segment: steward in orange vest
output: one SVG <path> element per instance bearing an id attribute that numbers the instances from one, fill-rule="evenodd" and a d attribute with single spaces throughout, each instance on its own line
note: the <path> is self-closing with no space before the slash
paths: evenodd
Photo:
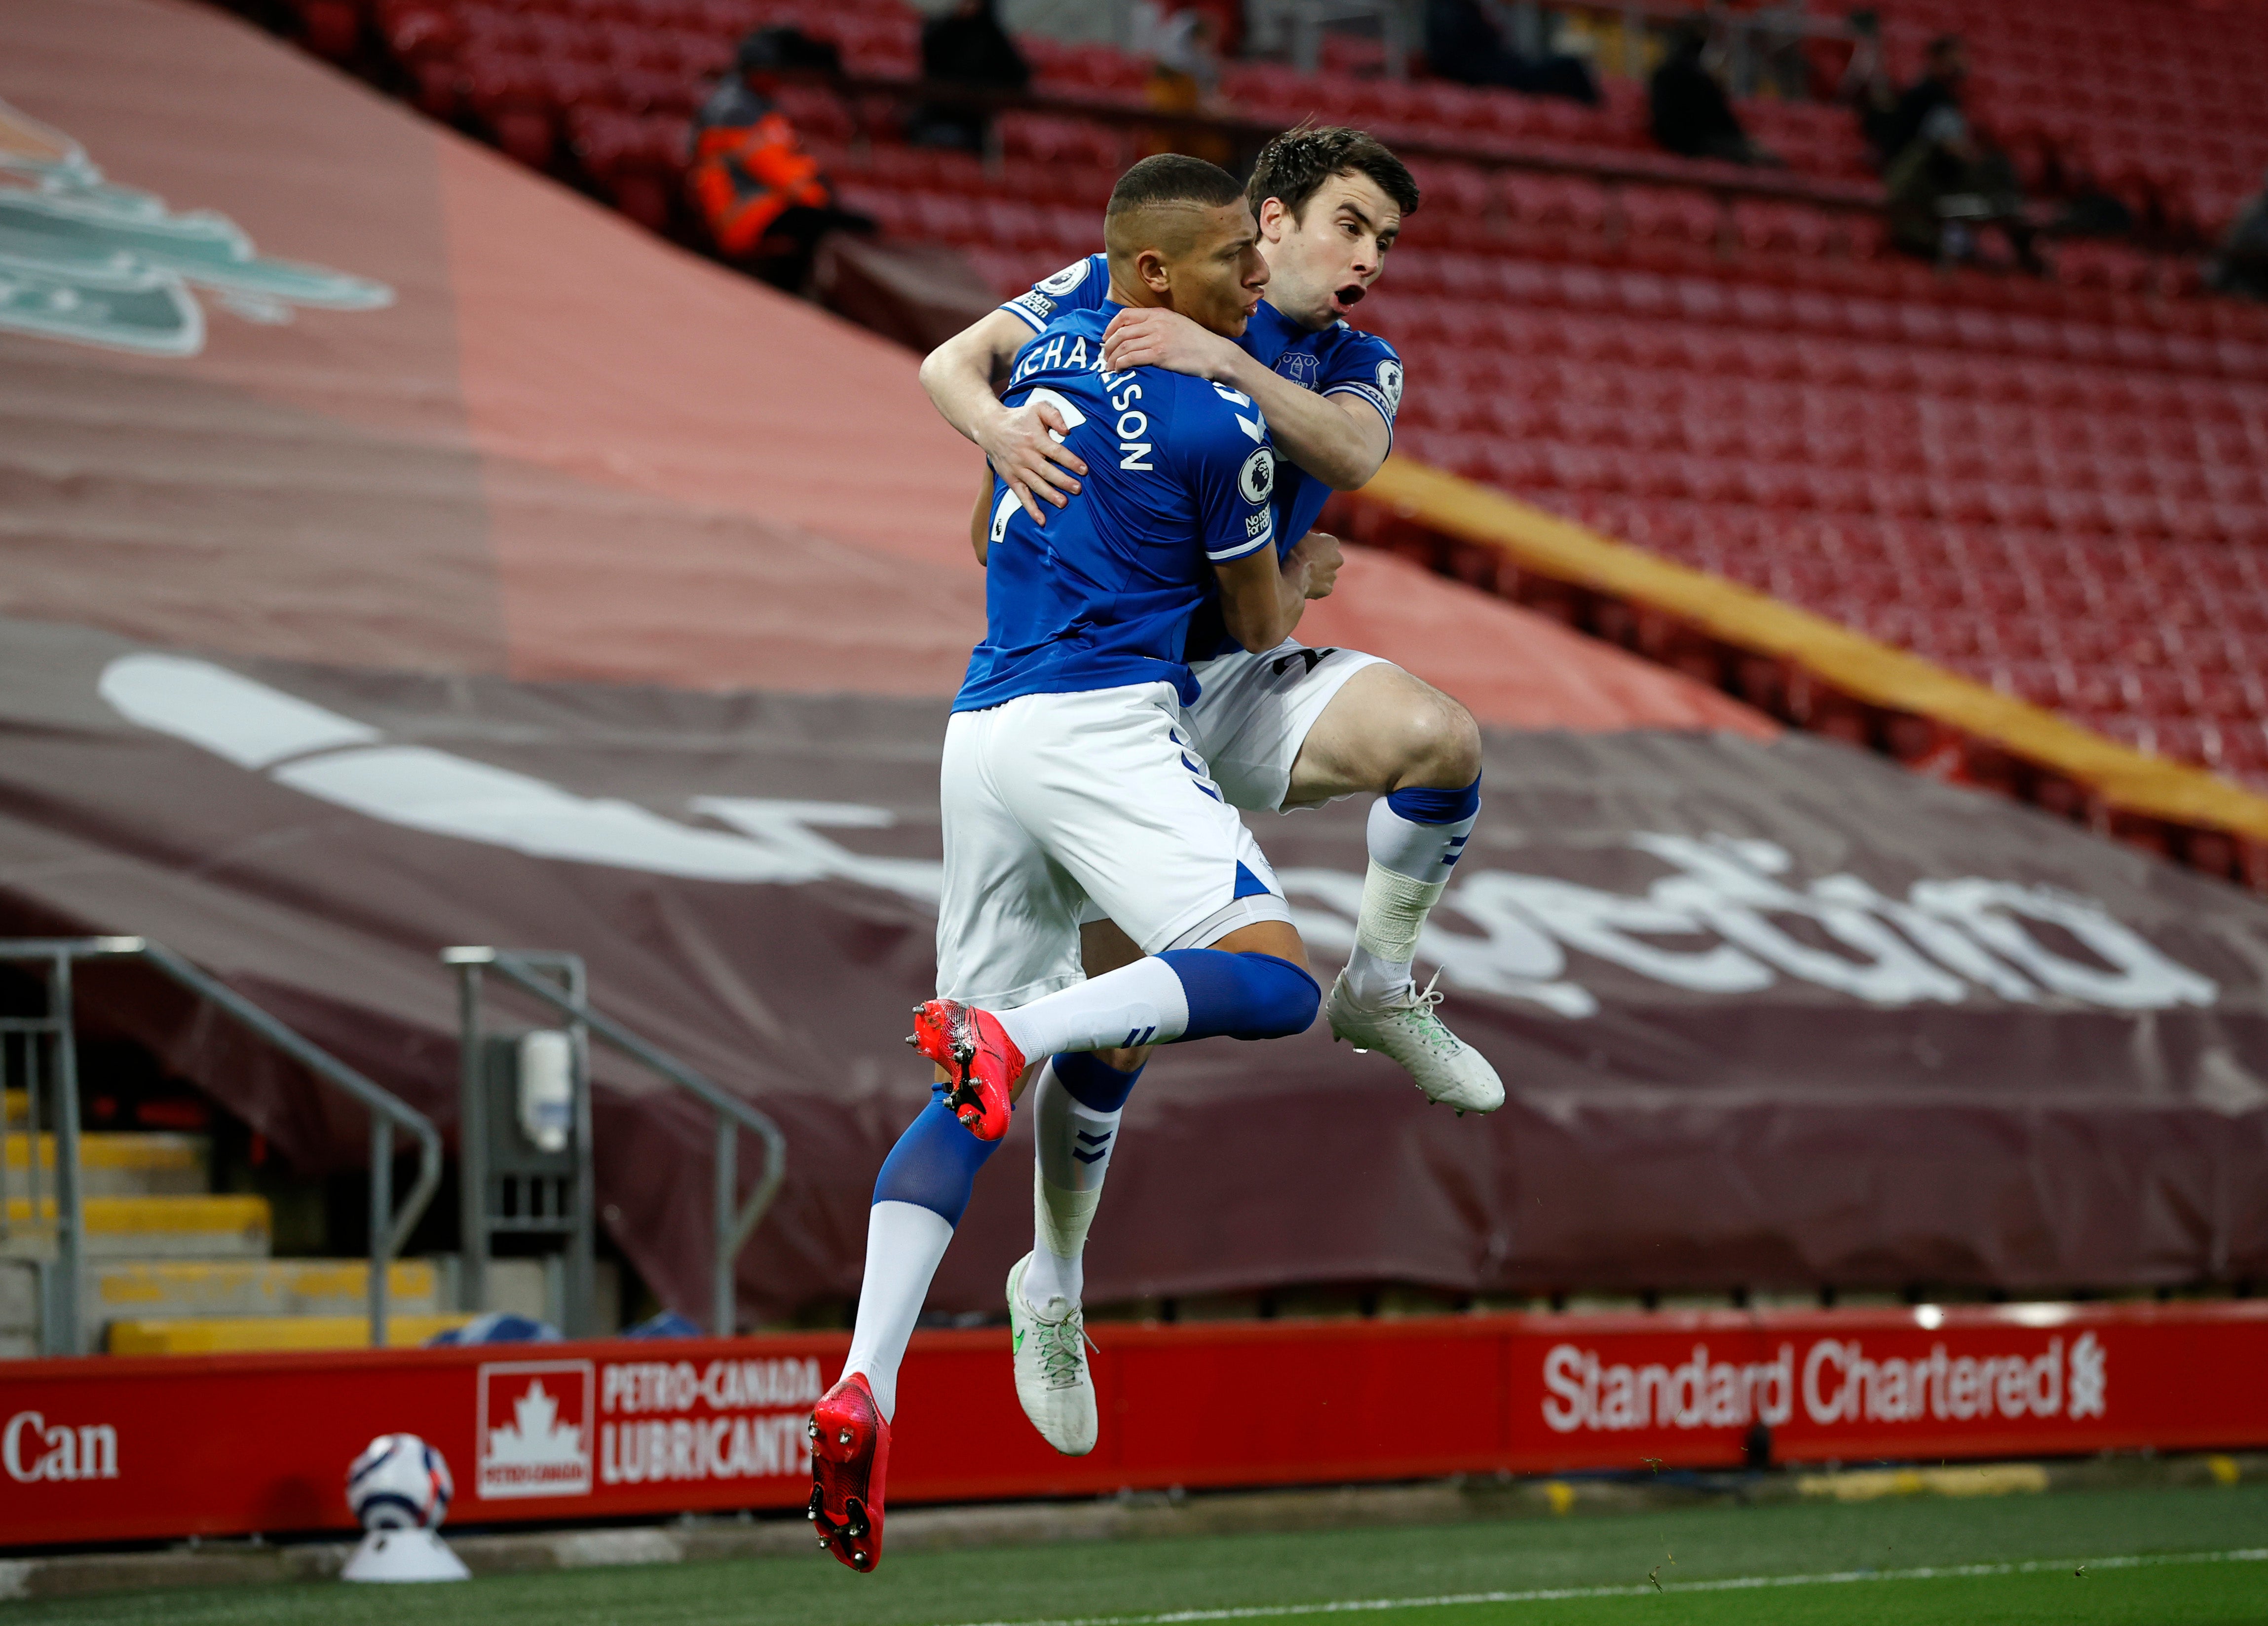
<path id="1" fill-rule="evenodd" d="M 792 282 L 799 284 L 820 233 L 844 222 L 836 208 L 833 190 L 815 159 L 802 149 L 796 129 L 767 95 L 792 53 L 777 37 L 786 30 L 764 30 L 741 40 L 733 72 L 722 79 L 693 121 L 693 153 L 687 183 L 718 246 L 726 256 L 741 261 L 776 262 L 765 270 L 796 269 Z"/>

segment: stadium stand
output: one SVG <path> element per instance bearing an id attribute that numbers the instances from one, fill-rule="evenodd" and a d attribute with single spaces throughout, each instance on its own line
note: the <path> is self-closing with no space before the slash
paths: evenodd
<path id="1" fill-rule="evenodd" d="M 1601 106 L 1356 72 L 1340 50 L 1314 76 L 1265 61 L 1231 64 L 1222 91 L 1243 119 L 1278 125 L 1314 114 L 1370 124 L 1412 150 L 1432 206 L 1414 220 L 1381 297 L 1362 315 L 1403 347 L 1415 371 L 1399 449 L 1665 556 L 1778 596 L 2153 754 L 2268 785 L 2268 589 L 2256 552 L 2268 538 L 2268 495 L 2256 473 L 2268 423 L 2268 324 L 2256 307 L 2198 297 L 2191 247 L 2219 232 L 2268 163 L 2268 128 L 2243 92 L 2268 31 L 2245 11 L 2179 28 L 2158 0 L 2087 0 L 2046 25 L 2010 5 L 1960 8 L 1918 0 L 1884 19 L 1889 66 L 1904 82 L 1935 33 L 1963 32 L 1977 66 L 1969 101 L 2044 196 L 2103 189 L 2127 203 L 2149 242 L 2065 241 L 2053 282 L 1941 271 L 1887 254 L 1866 151 L 1849 111 L 1827 102 L 1748 99 L 1742 117 L 1793 169 L 1784 180 L 1651 151 L 1640 82 L 1609 77 Z M 911 77 L 917 19 L 897 0 L 817 6 L 788 0 L 555 0 L 515 11 L 442 0 L 382 0 L 366 18 L 428 111 L 471 121 L 528 163 L 571 166 L 633 217 L 668 226 L 690 99 L 747 26 L 786 22 L 836 41 L 862 81 Z M 892 143 L 887 99 L 796 85 L 782 100 L 853 207 L 901 237 L 955 246 L 1004 293 L 1092 247 L 1094 209 L 1145 137 L 1138 123 L 1079 117 L 1076 104 L 1138 108 L 1148 68 L 1123 51 L 1027 38 L 1046 110 L 1003 114 L 998 161 Z M 1813 41 L 1814 90 L 1830 90 L 1847 46 Z"/>

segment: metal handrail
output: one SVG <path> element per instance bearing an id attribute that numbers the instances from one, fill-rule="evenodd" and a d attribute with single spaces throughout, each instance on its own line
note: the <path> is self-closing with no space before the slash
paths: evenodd
<path id="1" fill-rule="evenodd" d="M 78 1353 L 84 1259 L 84 1209 L 78 1174 L 76 1059 L 70 1017 L 72 962 L 104 959 L 139 959 L 216 1007 L 370 1110 L 372 1128 L 368 1303 L 372 1348 L 384 1348 L 387 1332 L 390 1267 L 435 1194 L 442 1177 L 442 1141 L 438 1130 L 426 1116 L 313 1043 L 195 964 L 158 943 L 136 936 L 68 939 L 0 940 L 0 960 L 45 961 L 54 967 L 50 1014 L 59 1025 L 55 1105 L 58 1264 L 64 1282 L 55 1311 L 65 1319 L 59 1340 L 51 1333 L 42 1337 L 51 1352 Z M 393 1137 L 398 1127 L 419 1141 L 419 1176 L 398 1210 L 393 1201 Z M 38 1162 L 37 1125 L 33 1122 L 33 1163 Z"/>
<path id="2" fill-rule="evenodd" d="M 458 968 L 468 988 L 482 970 L 493 970 L 524 992 L 557 1010 L 650 1071 L 696 1096 L 717 1114 L 713 1209 L 716 1243 L 711 1275 L 711 1327 L 719 1336 L 735 1332 L 733 1262 L 773 1201 L 784 1175 L 786 1137 L 770 1116 L 715 1085 L 697 1072 L 590 1006 L 585 998 L 563 991 L 529 968 L 556 958 L 483 946 L 459 946 L 443 951 L 443 963 Z M 766 1146 L 763 1170 L 745 1203 L 736 1203 L 737 1134 L 742 1129 L 758 1136 Z"/>

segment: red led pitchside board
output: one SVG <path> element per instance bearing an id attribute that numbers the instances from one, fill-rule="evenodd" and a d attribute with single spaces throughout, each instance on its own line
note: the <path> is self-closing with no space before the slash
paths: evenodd
<path id="1" fill-rule="evenodd" d="M 2268 1302 L 2208 1305 L 1476 1317 L 1097 1328 L 1102 1443 L 1086 1459 L 1058 1458 L 1032 1432 L 1014 1402 L 1004 1330 L 930 1334 L 917 1337 L 903 1375 L 890 1489 L 893 1503 L 1098 1494 L 1120 1490 L 1404 1479 L 1465 1472 L 1735 1466 L 1752 1423 L 1768 1423 L 1779 1461 L 1961 1459 L 2268 1446 Z M 457 1483 L 453 1523 L 487 1524 L 799 1505 L 806 1496 L 802 1420 L 847 1347 L 841 1334 L 207 1357 L 99 1357 L 0 1364 L 0 1547 L 346 1527 L 345 1466 L 374 1433 L 411 1431 L 445 1452 Z"/>

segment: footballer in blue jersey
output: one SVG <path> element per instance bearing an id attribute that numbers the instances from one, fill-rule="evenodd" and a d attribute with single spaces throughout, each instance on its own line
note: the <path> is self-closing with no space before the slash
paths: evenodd
<path id="1" fill-rule="evenodd" d="M 1184 1039 L 1287 1037 L 1311 1026 L 1322 1000 L 1278 882 L 1192 740 L 1186 710 L 1199 691 L 1185 658 L 1191 618 L 1211 593 L 1241 650 L 1278 648 L 1336 569 L 1320 543 L 1278 553 L 1270 504 L 1273 462 L 1265 416 L 1244 394 L 1180 372 L 1103 365 L 1103 332 L 1123 306 L 1169 308 L 1219 335 L 1242 333 L 1268 276 L 1251 210 L 1235 178 L 1201 159 L 1162 154 L 1138 164 L 1117 183 L 1106 219 L 1110 301 L 1055 323 L 1024 347 L 1008 382 L 1011 399 L 1041 402 L 1091 472 L 1079 492 L 1043 526 L 1004 489 L 985 535 L 988 625 L 947 724 L 939 780 L 944 858 L 937 933 L 938 997 L 916 1010 L 910 1042 L 936 1065 L 935 1098 L 898 1140 L 876 1181 L 852 1343 L 842 1373 L 809 1418 L 814 1487 L 807 1511 L 821 1547 L 862 1573 L 879 1562 L 897 1371 L 936 1269 L 1025 1083 L 1035 1152 L 1035 1245 L 1007 1277 L 1015 1387 L 1029 1418 L 1066 1455 L 1092 1451 L 1100 1424 L 1083 1337 L 1081 1254 L 1125 1100 L 1149 1046 Z M 1108 971 L 1082 963 L 1081 927 L 1089 917 L 1115 921 L 1137 952 Z"/>
<path id="2" fill-rule="evenodd" d="M 1097 472 L 1050 526 L 1035 524 L 1004 485 L 996 488 L 987 533 L 987 633 L 974 652 L 955 711 L 983 710 L 1024 694 L 1070 692 L 1163 680 L 1186 706 L 1200 696 L 1186 658 L 1192 618 L 1217 597 L 1212 568 L 1256 553 L 1278 541 L 1270 503 L 1276 467 L 1264 420 L 1248 396 L 1202 379 L 1150 367 L 1108 373 L 1102 369 L 1102 331 L 1122 306 L 1106 298 L 1067 314 L 1036 335 L 1016 357 L 1006 395 L 1012 403 L 1044 400 L 1059 414 L 1066 440 Z M 1110 273 L 1097 270 L 1107 295 Z"/>
<path id="3" fill-rule="evenodd" d="M 1325 1006 L 1334 1035 L 1400 1062 L 1430 1100 L 1462 1110 L 1491 1111 L 1505 1097 L 1492 1066 L 1440 1022 L 1435 991 L 1417 989 L 1412 958 L 1426 917 L 1447 883 L 1478 813 L 1479 729 L 1465 707 L 1411 673 L 1359 651 L 1293 642 L 1255 653 L 1203 610 L 1192 618 L 1188 652 L 1200 696 L 1187 710 L 1192 742 L 1224 797 L 1246 810 L 1287 811 L 1356 794 L 1372 794 L 1368 870 L 1354 927 L 1355 947 Z M 1389 345 L 1344 320 L 1374 287 L 1418 192 L 1407 170 L 1378 140 L 1358 129 L 1300 127 L 1271 140 L 1258 155 L 1248 188 L 1270 274 L 1266 299 L 1233 341 L 1162 309 L 1120 311 L 1103 330 L 1106 367 L 1154 366 L 1216 382 L 1251 397 L 1265 416 L 1279 458 L 1272 506 L 1278 548 L 1315 549 L 1322 563 L 1336 543 L 1309 530 L 1330 490 L 1353 490 L 1371 480 L 1388 452 L 1403 386 L 1403 362 Z M 1092 470 L 1045 401 L 998 395 L 1009 360 L 1041 323 L 1095 301 L 1102 269 L 1092 258 L 1065 267 L 930 354 L 921 377 L 940 414 L 987 453 L 986 507 L 972 517 L 972 541 L 982 558 L 995 494 L 1005 487 L 1042 529 L 1057 522 Z M 1134 947 L 1106 921 L 1086 932 L 1088 968 L 1123 963 Z"/>

